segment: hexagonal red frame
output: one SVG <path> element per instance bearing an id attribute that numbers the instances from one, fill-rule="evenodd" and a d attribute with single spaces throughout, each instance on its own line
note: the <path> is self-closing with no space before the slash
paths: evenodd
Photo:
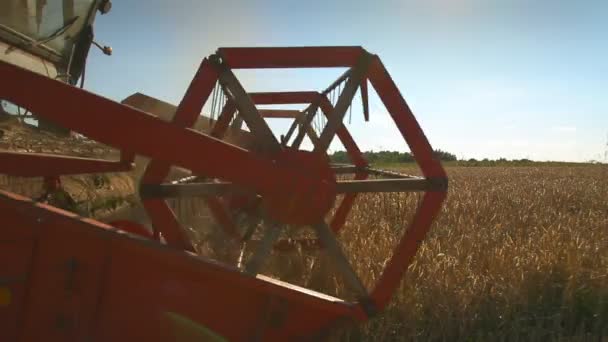
<path id="1" fill-rule="evenodd" d="M 215 58 L 220 58 L 220 69 L 216 61 L 204 60 L 180 104 L 171 123 L 163 122 L 145 113 L 62 83 L 54 81 L 6 63 L 0 63 L 0 73 L 7 82 L 0 82 L 0 94 L 2 98 L 29 109 L 41 117 L 124 151 L 127 162 L 134 153 L 149 156 L 152 160 L 143 180 L 144 184 L 161 185 L 171 165 L 184 167 L 199 175 L 226 180 L 269 197 L 306 193 L 314 189 L 308 199 L 326 196 L 330 190 L 323 182 L 291 168 L 275 163 L 267 156 L 255 156 L 247 151 L 212 137 L 188 129 L 198 117 L 216 82 L 226 70 L 244 68 L 276 68 L 355 67 L 364 56 L 370 57 L 364 77 L 372 84 L 408 145 L 425 178 L 416 183 L 426 192 L 413 219 L 368 298 L 376 310 L 386 306 L 445 199 L 447 187 L 447 176 L 439 161 L 433 157 L 433 151 L 407 104 L 377 55 L 370 55 L 360 47 L 300 47 L 295 48 L 220 48 Z M 108 170 L 107 161 L 41 156 L 33 158 L 0 153 L 0 173 L 9 165 L 2 160 L 10 160 L 12 173 L 31 173 L 31 165 L 43 166 L 36 175 L 47 176 L 45 169 L 74 172 L 80 168 L 89 172 L 97 168 Z M 161 231 L 168 245 L 185 250 L 193 250 L 192 246 L 181 230 L 174 215 L 163 200 L 148 198 L 143 201 L 157 230 Z M 239 112 L 256 111 L 251 100 L 246 100 Z M 218 162 L 210 163 L 200 156 L 213 156 Z M 248 99 L 247 93 L 232 94 L 239 99 Z M 82 115 L 82 109 L 88 110 L 88 115 Z M 139 130 L 134 135 L 134 126 Z"/>

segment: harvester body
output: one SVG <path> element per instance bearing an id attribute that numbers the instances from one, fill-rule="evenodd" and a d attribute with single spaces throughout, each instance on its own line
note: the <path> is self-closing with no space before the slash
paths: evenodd
<path id="1" fill-rule="evenodd" d="M 36 113 L 40 118 L 120 150 L 120 156 L 113 160 L 30 153 L 0 151 L 0 173 L 13 176 L 52 179 L 74 174 L 133 171 L 136 156 L 146 161 L 138 178 L 140 203 L 151 225 L 128 216 L 104 223 L 0 190 L 0 261 L 0 340 L 17 341 L 131 341 L 252 340 L 320 340 L 337 326 L 365 321 L 386 307 L 438 212 L 447 192 L 447 177 L 414 116 L 378 56 L 356 47 L 222 48 L 203 60 L 181 102 L 175 107 L 138 93 L 118 103 L 6 61 L 0 61 L 0 98 Z M 340 245 L 340 233 L 359 193 L 418 192 L 422 194 L 417 210 L 373 286 L 365 286 Z M 413 176 L 371 168 L 343 121 L 356 93 L 360 91 L 364 118 L 369 119 L 368 89 L 371 84 L 415 158 L 423 175 Z M 321 249 L 331 259 L 345 284 L 355 293 L 355 300 L 340 299 L 262 275 L 261 268 L 269 254 L 288 252 L 295 248 Z M 226 239 L 245 245 L 252 242 L 253 231 L 261 229 L 252 254 L 234 266 L 202 256 L 173 211 L 167 199 L 202 197 L 218 228 L 225 234 Z M 320 91 L 247 92 L 233 72 L 238 69 L 299 68 L 323 68 L 342 67 L 347 71 L 328 87 Z M 346 165 L 331 164 L 327 151 L 335 137 L 341 142 L 353 163 Z M 266 121 L 275 118 L 293 119 L 289 132 L 277 137 Z M 283 237 L 288 227 L 308 228 L 313 237 L 292 239 Z M 304 110 L 262 109 L 259 105 L 303 104 Z M 172 167 L 179 167 L 184 176 L 172 182 L 166 181 Z M 206 103 L 216 109 L 212 119 L 200 115 Z M 237 217 L 248 216 L 250 224 L 243 228 Z M 302 146 L 305 137 L 313 146 L 308 151 Z"/>

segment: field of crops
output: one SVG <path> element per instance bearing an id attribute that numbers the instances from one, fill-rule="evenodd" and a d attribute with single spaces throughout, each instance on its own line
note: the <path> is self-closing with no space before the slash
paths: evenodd
<path id="1" fill-rule="evenodd" d="M 400 288 L 389 307 L 365 326 L 336 331 L 336 336 L 343 340 L 362 341 L 420 340 L 459 341 L 530 340 L 534 341 L 559 340 L 608 341 L 608 166 L 447 167 L 451 188 L 443 209 L 417 254 Z M 371 288 L 412 216 L 420 199 L 417 193 L 360 194 L 339 239 L 354 267 L 366 285 Z M 330 260 L 321 252 L 299 252 L 289 254 L 275 253 L 267 262 L 262 273 L 346 299 L 353 299 Z M 238 254 L 238 246 L 229 254 L 223 239 L 213 257 L 234 263 Z M 199 251 L 204 254 L 205 245 L 213 244 L 213 237 L 198 235 Z M 191 212 L 191 207 L 202 208 L 204 203 L 188 202 L 187 206 L 178 207 L 176 212 Z M 401 167 L 400 171 L 416 175 L 417 169 Z"/>
<path id="2" fill-rule="evenodd" d="M 580 167 L 488 167 L 447 168 L 450 178 L 449 196 L 443 211 L 418 253 L 392 305 L 383 313 L 364 328 L 347 334 L 350 340 L 539 340 L 567 339 L 599 341 L 608 339 L 608 166 L 586 166 Z M 354 214 L 348 221 L 343 240 L 359 272 L 364 275 L 368 283 L 375 277 L 400 232 L 394 228 L 403 226 L 410 216 L 417 197 L 411 194 L 383 194 L 359 198 Z M 331 291 L 330 281 L 325 288 Z"/>

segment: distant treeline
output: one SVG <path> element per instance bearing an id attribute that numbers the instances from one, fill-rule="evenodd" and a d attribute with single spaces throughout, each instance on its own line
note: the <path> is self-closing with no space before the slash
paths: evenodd
<path id="1" fill-rule="evenodd" d="M 584 163 L 564 162 L 536 162 L 526 158 L 520 159 L 514 159 L 510 160 L 505 158 L 493 159 L 458 159 L 454 154 L 437 149 L 434 153 L 437 158 L 443 162 L 448 162 L 449 165 L 458 166 L 516 166 L 539 165 L 579 165 L 596 164 L 593 162 Z M 412 163 L 414 162 L 412 154 L 408 152 L 384 151 L 376 152 L 363 152 L 364 156 L 370 164 L 389 164 Z M 351 163 L 350 159 L 345 151 L 337 151 L 330 155 L 331 160 L 335 163 Z"/>
<path id="2" fill-rule="evenodd" d="M 364 152 L 363 154 L 367 161 L 373 164 L 396 163 L 410 163 L 415 161 L 411 153 L 407 152 L 387 151 L 379 151 L 377 152 Z M 338 163 L 350 163 L 350 159 L 345 151 L 335 151 L 330 157 L 333 162 Z M 443 161 L 458 161 L 457 157 L 453 154 L 440 150 L 436 150 L 434 153 L 436 157 Z"/>

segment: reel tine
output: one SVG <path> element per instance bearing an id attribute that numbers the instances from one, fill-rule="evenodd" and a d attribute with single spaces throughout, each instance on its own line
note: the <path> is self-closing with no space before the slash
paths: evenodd
<path id="1" fill-rule="evenodd" d="M 349 113 L 348 122 L 349 126 L 351 124 L 352 116 L 352 111 L 353 105 L 351 101 L 351 104 L 349 108 Z"/>
<path id="2" fill-rule="evenodd" d="M 217 81 L 213 89 L 212 96 L 211 95 L 212 98 L 211 107 L 209 115 L 209 124 L 213 123 L 212 122 L 213 113 L 215 112 L 216 103 L 218 90 L 219 84 Z"/>

